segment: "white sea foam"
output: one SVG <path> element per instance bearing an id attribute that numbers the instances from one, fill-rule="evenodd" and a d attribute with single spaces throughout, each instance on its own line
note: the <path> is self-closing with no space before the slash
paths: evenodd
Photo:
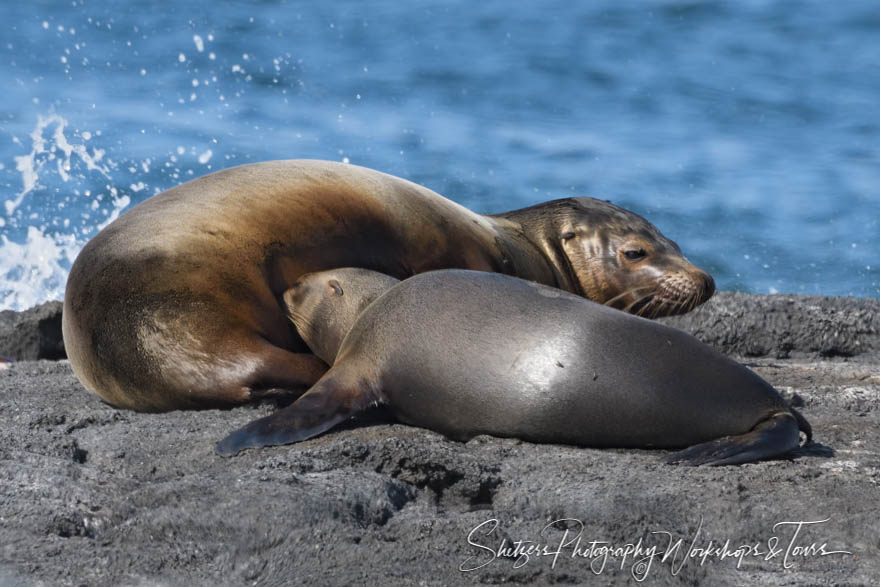
<path id="1" fill-rule="evenodd" d="M 87 148 L 85 144 L 77 142 L 75 133 L 67 133 L 68 121 L 58 114 L 51 113 L 46 116 L 38 116 L 36 125 L 30 135 L 30 152 L 15 158 L 15 168 L 21 174 L 22 189 L 11 199 L 6 201 L 0 223 L 4 230 L 0 237 L 0 309 L 22 310 L 47 300 L 62 298 L 70 266 L 96 223 L 89 219 L 89 213 L 82 215 L 85 221 L 78 231 L 71 227 L 71 218 L 65 216 L 69 199 L 57 201 L 58 216 L 51 218 L 35 211 L 27 213 L 26 201 L 31 197 L 36 208 L 55 199 L 58 184 L 74 181 L 73 194 L 79 194 L 75 184 L 95 171 L 108 180 L 115 165 L 105 159 L 105 151 L 97 147 Z M 97 228 L 101 228 L 117 217 L 130 203 L 130 196 L 118 194 L 115 188 L 108 186 L 112 199 L 108 205 L 98 193 L 86 209 L 106 218 Z M 88 141 L 101 134 L 86 132 L 78 134 L 83 141 Z M 89 198 L 90 190 L 84 190 L 84 195 Z M 21 235 L 15 240 L 14 233 Z"/>
<path id="2" fill-rule="evenodd" d="M 4 281 L 0 289 L 0 308 L 4 309 L 23 310 L 34 305 L 50 299 L 62 299 L 66 280 L 70 265 L 83 245 L 71 234 L 48 234 L 39 228 L 30 226 L 27 231 L 27 237 L 24 243 L 11 242 L 5 235 L 0 235 L 0 275 Z"/>

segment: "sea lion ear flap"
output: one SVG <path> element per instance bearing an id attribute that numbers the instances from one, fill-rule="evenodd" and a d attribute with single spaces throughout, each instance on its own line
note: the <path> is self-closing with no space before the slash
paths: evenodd
<path id="1" fill-rule="evenodd" d="M 577 241 L 577 232 L 570 226 L 561 226 L 557 235 L 555 246 L 561 255 L 567 263 L 571 263 L 573 260 L 569 257 L 573 254 L 572 246 L 574 246 Z"/>
<path id="2" fill-rule="evenodd" d="M 555 256 L 555 265 L 560 274 L 558 277 L 561 288 L 576 294 L 584 296 L 582 281 L 589 271 L 584 259 L 584 255 L 578 233 L 572 225 L 561 227 L 552 246 Z"/>
<path id="3" fill-rule="evenodd" d="M 340 283 L 336 279 L 332 279 L 328 281 L 328 286 L 334 291 L 334 295 L 339 296 L 344 295 L 344 291 Z"/>
<path id="4" fill-rule="evenodd" d="M 290 314 L 296 306 L 296 302 L 295 297 L 297 289 L 300 283 L 298 282 L 294 284 L 282 294 L 282 298 L 285 310 Z"/>

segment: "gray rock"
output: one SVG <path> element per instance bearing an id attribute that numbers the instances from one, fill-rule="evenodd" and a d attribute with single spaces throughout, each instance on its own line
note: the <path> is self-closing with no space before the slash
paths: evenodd
<path id="1" fill-rule="evenodd" d="M 852 298 L 782 295 L 760 295 L 726 292 L 720 292 L 697 310 L 685 315 L 659 320 L 689 332 L 704 342 L 714 346 L 726 354 L 750 357 L 770 356 L 779 358 L 796 357 L 850 357 L 866 353 L 880 353 L 880 300 L 869 298 Z"/>
<path id="2" fill-rule="evenodd" d="M 62 303 L 57 301 L 50 301 L 21 312 L 7 310 L 0 312 L 0 357 L 16 360 L 61 359 L 66 357 L 62 337 L 61 327 Z"/>

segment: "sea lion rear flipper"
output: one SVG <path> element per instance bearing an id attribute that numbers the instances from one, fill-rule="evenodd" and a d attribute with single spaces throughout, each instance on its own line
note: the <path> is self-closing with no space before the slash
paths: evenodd
<path id="1" fill-rule="evenodd" d="M 752 430 L 745 434 L 725 437 L 712 441 L 695 445 L 669 455 L 666 459 L 666 463 L 680 463 L 693 466 L 700 465 L 729 465 L 745 463 L 783 455 L 799 445 L 800 437 L 800 421 L 791 412 L 779 412 L 757 424 Z M 810 433 L 805 430 L 809 440 Z"/>
<path id="2" fill-rule="evenodd" d="M 294 403 L 287 407 L 250 423 L 230 434 L 216 445 L 216 452 L 222 456 L 232 456 L 244 449 L 295 443 L 318 435 L 370 407 L 380 403 L 380 397 L 367 382 L 344 377 L 340 370 L 332 370 Z"/>

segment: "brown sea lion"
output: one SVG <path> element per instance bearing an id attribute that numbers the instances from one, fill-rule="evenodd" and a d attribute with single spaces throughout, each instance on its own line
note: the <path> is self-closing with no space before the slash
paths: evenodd
<path id="1" fill-rule="evenodd" d="M 325 372 L 327 365 L 310 353 L 288 322 L 280 302 L 281 294 L 304 273 L 345 266 L 365 267 L 399 278 L 434 269 L 457 267 L 519 276 L 649 316 L 681 313 L 708 299 L 715 289 L 711 277 L 681 256 L 678 246 L 641 217 L 604 201 L 573 197 L 494 216 L 479 215 L 423 187 L 383 173 L 343 163 L 299 160 L 252 164 L 213 173 L 151 197 L 120 216 L 86 244 L 70 270 L 64 299 L 63 331 L 66 350 L 75 373 L 84 386 L 118 407 L 149 411 L 233 405 L 275 393 L 303 392 Z"/>
<path id="2" fill-rule="evenodd" d="M 799 445 L 799 428 L 810 438 L 810 426 L 763 378 L 680 330 L 608 308 L 560 290 L 508 276 L 462 270 L 443 270 L 421 274 L 389 287 L 389 277 L 361 269 L 338 269 L 307 275 L 284 296 L 292 318 L 306 343 L 333 366 L 312 388 L 290 406 L 239 429 L 218 444 L 217 451 L 226 457 L 246 448 L 291 443 L 310 438 L 372 406 L 385 405 L 404 423 L 428 428 L 462 441 L 481 434 L 596 447 L 687 448 L 668 459 L 693 464 L 735 464 L 783 455 Z"/>

